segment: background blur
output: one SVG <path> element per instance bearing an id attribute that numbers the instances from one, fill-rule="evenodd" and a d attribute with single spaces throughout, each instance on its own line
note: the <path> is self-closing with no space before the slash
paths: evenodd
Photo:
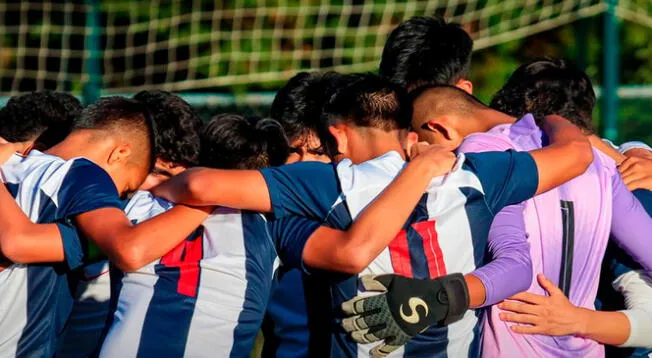
<path id="1" fill-rule="evenodd" d="M 591 75 L 601 100 L 594 118 L 604 136 L 620 141 L 637 139 L 652 143 L 652 0 L 466 0 L 417 1 L 385 0 L 381 1 L 353 0 L 321 1 L 313 0 L 133 1 L 101 0 L 73 1 L 0 1 L 0 106 L 10 95 L 44 89 L 74 92 L 88 104 L 100 96 L 119 94 L 129 95 L 145 89 L 163 89 L 180 93 L 206 118 L 220 112 L 231 111 L 265 115 L 276 90 L 299 70 L 334 70 L 345 72 L 376 71 L 386 37 L 397 24 L 411 16 L 438 14 L 462 25 L 476 39 L 471 78 L 479 97 L 486 103 L 519 64 L 541 56 L 563 57 L 575 61 Z"/>

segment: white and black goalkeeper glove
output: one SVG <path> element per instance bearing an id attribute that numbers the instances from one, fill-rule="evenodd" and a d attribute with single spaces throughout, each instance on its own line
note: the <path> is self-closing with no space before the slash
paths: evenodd
<path id="1" fill-rule="evenodd" d="M 383 340 L 384 342 L 371 350 L 370 354 L 375 357 L 383 357 L 407 343 L 412 338 L 434 324 L 443 326 L 460 320 L 469 307 L 469 297 L 467 285 L 462 274 L 457 273 L 433 279 L 414 279 L 394 274 L 362 276 L 361 282 L 366 291 L 382 292 L 378 295 L 354 298 L 342 304 L 342 309 L 347 317 L 341 323 L 343 327 L 357 343 L 370 343 Z"/>

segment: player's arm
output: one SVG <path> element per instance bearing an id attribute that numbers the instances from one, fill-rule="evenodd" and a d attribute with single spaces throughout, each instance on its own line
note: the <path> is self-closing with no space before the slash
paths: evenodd
<path id="1" fill-rule="evenodd" d="M 65 258 L 61 225 L 53 224 L 34 224 L 22 211 L 4 185 L 0 185 L 0 207 L 4 208 L 0 214 L 0 250 L 4 256 L 12 262 L 24 264 L 33 263 L 62 262 Z"/>
<path id="2" fill-rule="evenodd" d="M 152 192 L 155 196 L 163 198 L 172 202 L 195 206 L 216 205 L 261 212 L 268 212 L 272 210 L 269 192 L 264 178 L 260 171 L 252 170 L 226 170 L 203 168 L 191 168 L 175 176 L 153 189 Z"/>
<path id="3" fill-rule="evenodd" d="M 81 232 L 98 246 L 103 253 L 121 270 L 127 272 L 136 270 L 169 252 L 192 233 L 209 216 L 209 210 L 199 209 L 178 205 L 168 211 L 136 225 L 132 224 L 122 210 L 115 208 L 104 208 L 82 213 L 75 217 L 75 224 Z"/>
<path id="4" fill-rule="evenodd" d="M 304 248 L 302 255 L 304 264 L 313 268 L 356 274 L 360 272 L 370 264 L 389 244 L 404 225 L 433 178 L 446 174 L 450 171 L 456 160 L 456 156 L 444 148 L 436 146 L 413 146 L 413 158 L 397 177 L 362 213 L 347 231 L 340 231 L 324 226 L 320 227 L 311 235 Z"/>
<path id="5" fill-rule="evenodd" d="M 628 318 L 629 315 L 623 312 L 615 312 L 595 311 L 575 306 L 566 298 L 561 290 L 540 273 L 538 279 L 540 285 L 549 293 L 547 297 L 526 292 L 520 293 L 499 304 L 499 308 L 505 311 L 500 313 L 500 318 L 505 321 L 523 324 L 511 326 L 512 331 L 523 334 L 539 334 L 555 336 L 578 335 L 604 344 L 617 345 L 622 345 L 632 338 L 639 344 L 637 337 L 631 337 L 632 327 Z M 648 327 L 652 319 L 649 307 L 652 302 L 651 287 L 642 291 L 637 287 L 639 297 L 647 297 L 638 308 L 647 311 L 642 318 L 647 319 Z M 646 343 L 652 346 L 652 342 Z M 648 306 L 643 308 L 643 304 Z"/>

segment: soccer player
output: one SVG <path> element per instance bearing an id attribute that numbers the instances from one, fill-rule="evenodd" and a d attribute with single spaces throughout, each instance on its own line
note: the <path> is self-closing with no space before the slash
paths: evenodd
<path id="1" fill-rule="evenodd" d="M 5 185 L 0 189 L 3 211 L 0 221 L 0 251 L 15 264 L 0 272 L 2 289 L 0 325 L 5 338 L 0 345 L 0 355 L 16 356 L 52 356 L 55 352 L 57 340 L 69 315 L 73 301 L 68 280 L 70 271 L 80 266 L 85 256 L 85 243 L 79 240 L 78 231 L 95 243 L 114 263 L 124 270 L 136 269 L 167 252 L 196 228 L 207 215 L 202 211 L 179 206 L 161 216 L 140 225 L 132 225 L 121 209 L 120 196 L 134 190 L 143 182 L 153 162 L 151 128 L 146 110 L 141 103 L 119 97 L 103 98 L 84 110 L 68 136 L 60 143 L 50 149 L 47 154 L 33 150 L 26 158 L 15 154 L 1 168 Z M 166 235 L 162 235 L 162 225 L 169 220 L 180 221 L 165 229 Z M 154 249 L 143 250 L 144 245 L 154 245 Z M 53 237 L 61 237 L 58 241 L 46 240 Z M 42 262 L 38 265 L 30 265 L 25 262 Z"/>
<path id="2" fill-rule="evenodd" d="M 473 41 L 466 31 L 456 24 L 446 23 L 444 19 L 438 16 L 415 16 L 402 23 L 391 32 L 384 46 L 379 69 L 379 74 L 409 91 L 425 85 L 441 85 L 446 84 L 456 86 L 470 93 L 473 93 L 473 83 L 468 79 L 473 45 Z"/>
<path id="3" fill-rule="evenodd" d="M 404 214 L 385 221 L 384 225 L 377 225 L 378 214 L 361 220 L 358 227 L 350 228 L 352 243 L 346 234 L 325 227 L 318 229 L 318 223 L 308 223 L 307 219 L 287 218 L 271 222 L 268 233 L 263 215 L 229 209 L 217 209 L 191 237 L 163 257 L 132 273 L 124 274 L 116 297 L 118 301 L 112 324 L 102 348 L 101 356 L 208 356 L 214 354 L 222 356 L 248 356 L 263 318 L 271 286 L 277 251 L 284 264 L 300 266 L 302 251 L 286 245 L 294 241 L 304 243 L 309 253 L 330 246 L 349 244 L 350 250 L 364 250 L 367 245 L 360 243 L 377 237 L 380 230 L 389 229 L 390 233 L 383 236 L 392 237 L 391 231 L 397 231 L 428 182 L 428 178 L 419 180 L 422 184 L 403 182 L 388 203 L 379 202 L 383 212 L 388 207 L 405 206 Z M 270 120 L 260 120 L 255 123 L 238 115 L 221 115 L 213 119 L 203 131 L 200 161 L 202 165 L 233 169 L 255 169 L 283 163 L 289 154 L 286 139 L 279 124 Z M 132 220 L 142 220 L 167 210 L 171 204 L 140 191 L 130 202 L 126 211 Z M 418 175 L 436 173 L 437 162 L 417 161 L 428 165 L 417 164 Z M 443 153 L 444 162 L 449 168 L 454 163 L 454 157 Z M 387 221 L 393 222 L 394 230 L 387 226 Z M 413 195 L 405 194 L 405 189 L 412 190 Z M 369 215 L 379 211 L 371 208 Z M 413 185 L 420 189 L 409 189 Z"/>
<path id="4" fill-rule="evenodd" d="M 421 330 L 412 329 L 422 322 L 458 322 L 447 327 L 433 328 L 421 334 L 406 348 L 405 353 L 434 355 L 446 352 L 452 355 L 477 355 L 479 346 L 478 316 L 466 308 L 480 305 L 484 300 L 484 284 L 470 273 L 484 262 L 485 239 L 494 213 L 506 205 L 519 202 L 580 174 L 591 159 L 588 143 L 577 129 L 560 118 L 547 118 L 547 127 L 553 146 L 531 153 L 508 152 L 461 156 L 454 168 L 446 177 L 435 178 L 401 233 L 384 248 L 367 267 L 355 267 L 365 273 L 385 273 L 396 272 L 419 278 L 433 278 L 426 287 L 438 287 L 430 297 L 406 297 L 396 305 L 407 304 L 413 309 L 404 313 L 405 321 L 385 328 L 395 334 L 396 342 L 390 341 L 388 347 L 377 348 L 374 353 L 398 348 L 407 336 L 417 335 Z M 189 170 L 156 188 L 156 193 L 174 201 L 203 205 L 222 205 L 274 213 L 276 220 L 295 215 L 323 221 L 336 228 L 347 228 L 374 197 L 379 194 L 404 166 L 403 144 L 410 121 L 410 109 L 400 89 L 373 75 L 364 75 L 333 96 L 326 107 L 331 131 L 336 139 L 342 159 L 336 167 L 328 164 L 307 162 L 256 171 L 235 172 L 206 169 Z M 356 276 L 309 270 L 323 259 L 337 254 L 339 249 L 323 250 L 314 258 L 306 257 L 307 245 L 302 260 L 311 275 L 305 277 L 309 324 L 304 330 L 310 333 L 310 354 L 340 356 L 345 355 L 368 354 L 369 346 L 359 346 L 333 327 L 333 310 L 357 293 Z M 387 316 L 371 325 L 361 326 L 360 337 L 373 335 L 385 323 Z M 422 316 L 413 310 L 433 299 L 439 302 L 430 315 Z"/>
<path id="5" fill-rule="evenodd" d="M 289 80 L 276 94 L 270 110 L 270 116 L 281 124 L 290 142 L 292 152 L 288 158 L 288 164 L 301 161 L 315 161 L 330 162 L 330 158 L 320 140 L 320 134 L 327 127 L 323 125 L 322 112 L 325 103 L 335 91 L 339 87 L 346 81 L 346 77 L 335 72 L 301 72 Z"/>
<path id="6" fill-rule="evenodd" d="M 638 202 L 624 187 L 613 162 L 603 154 L 596 152 L 594 162 L 588 172 L 555 190 L 536 197 L 526 207 L 524 214 L 535 272 L 544 272 L 547 277 L 553 277 L 570 296 L 572 301 L 585 307 L 592 307 L 597 286 L 600 263 L 602 259 L 610 230 L 619 244 L 640 261 L 646 261 L 644 249 L 647 241 L 644 236 L 632 234 L 631 227 L 645 226 L 650 219 Z M 530 114 L 511 126 L 516 118 L 488 108 L 464 92 L 454 87 L 425 88 L 414 104 L 415 112 L 412 125 L 424 132 L 444 118 L 450 125 L 450 130 L 467 137 L 460 147 L 461 152 L 514 149 L 529 150 L 542 147 L 541 133 Z M 541 338 L 524 339 L 518 336 L 499 320 L 497 308 L 492 308 L 488 323 L 485 327 L 483 354 L 494 356 L 513 354 L 529 356 L 543 352 L 547 355 L 559 355 L 569 351 L 582 351 L 584 355 L 598 354 L 603 350 L 600 346 L 588 343 L 581 339 L 574 341 L 565 337 L 559 343 L 552 338 L 548 342 Z M 550 102 L 546 110 L 567 115 L 572 122 L 588 131 L 579 112 L 581 102 L 586 104 L 585 91 L 580 91 L 569 83 L 572 79 L 579 81 L 572 71 L 565 71 L 558 79 L 565 78 L 567 82 L 549 82 L 555 83 L 554 89 L 547 88 L 538 94 Z M 439 136 L 445 137 L 444 130 L 420 136 L 431 136 L 435 142 Z M 565 110 L 571 103 L 576 103 L 576 111 Z M 541 292 L 534 282 L 529 292 Z M 543 89 L 543 84 L 532 84 L 532 88 Z M 590 84 L 582 87 L 592 91 Z M 628 219 L 633 225 L 623 225 Z M 563 350 L 556 350 L 556 346 L 563 346 Z"/>
<path id="7" fill-rule="evenodd" d="M 544 277 L 539 278 L 540 285 L 549 292 L 550 297 L 526 293 L 513 297 L 526 301 L 529 305 L 505 302 L 504 307 L 522 314 L 528 314 L 536 321 L 533 327 L 514 327 L 515 332 L 555 335 L 576 335 L 594 340 L 601 343 L 631 347 L 643 346 L 652 347 L 652 341 L 648 333 L 652 324 L 652 313 L 650 303 L 652 299 L 652 287 L 649 276 L 625 252 L 612 242 L 608 245 L 605 259 L 602 266 L 601 281 L 607 284 L 600 287 L 597 305 L 612 309 L 624 309 L 621 294 L 625 296 L 628 309 L 620 312 L 600 312 L 592 310 L 592 303 L 578 305 L 578 300 L 583 296 L 571 295 L 569 301 L 555 283 Z M 494 97 L 491 104 L 512 113 L 532 112 L 536 115 L 552 110 L 570 118 L 588 133 L 592 133 L 591 120 L 595 97 L 590 80 L 584 72 L 564 60 L 545 59 L 534 61 L 517 69 L 508 82 Z M 592 144 L 618 162 L 627 161 L 626 157 L 607 146 L 598 137 L 592 136 Z M 637 190 L 633 192 L 644 205 L 651 206 L 650 192 Z M 637 155 L 649 155 L 649 148 L 642 143 L 624 144 L 623 149 L 647 149 Z M 512 321 L 522 322 L 524 316 L 505 313 L 500 317 Z M 556 309 L 547 313 L 541 309 L 554 302 Z M 594 271 L 591 275 L 584 275 L 585 279 L 596 281 L 598 272 Z M 619 168 L 624 179 L 629 177 L 627 171 Z M 594 270 L 600 269 L 596 262 L 590 261 Z M 564 322 L 555 321 L 560 314 L 564 316 Z M 594 290 L 586 299 L 591 301 L 595 296 Z M 650 351 L 640 351 L 634 354 L 645 355 Z M 621 215 L 614 209 L 614 216 Z M 497 328 L 503 326 L 496 323 Z"/>
<path id="8" fill-rule="evenodd" d="M 142 91 L 135 95 L 134 99 L 144 104 L 147 108 L 153 123 L 156 158 L 153 169 L 139 189 L 146 190 L 191 166 L 197 165 L 199 159 L 201 120 L 189 105 L 178 96 L 164 91 Z M 65 330 L 57 353 L 57 357 L 88 357 L 97 347 L 109 313 L 109 301 L 111 292 L 108 260 L 101 260 L 83 267 L 75 293 L 75 303 Z"/>
<path id="9" fill-rule="evenodd" d="M 31 149 L 46 150 L 58 143 L 65 138 L 72 128 L 74 121 L 82 110 L 82 105 L 76 98 L 68 94 L 52 92 L 34 92 L 29 94 L 13 97 L 0 110 L 0 136 L 9 142 L 23 144 L 18 148 L 19 152 L 26 155 Z"/>

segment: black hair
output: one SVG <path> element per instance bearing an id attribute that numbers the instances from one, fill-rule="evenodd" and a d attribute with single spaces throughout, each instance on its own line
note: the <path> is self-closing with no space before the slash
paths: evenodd
<path id="1" fill-rule="evenodd" d="M 137 154 L 143 155 L 148 162 L 148 171 L 152 170 L 156 157 L 154 136 L 155 130 L 147 108 L 143 103 L 135 100 L 117 96 L 100 98 L 96 103 L 90 105 L 84 109 L 75 124 L 73 130 L 93 130 L 98 131 L 98 135 L 114 135 L 120 138 L 131 137 L 135 146 L 134 151 Z"/>
<path id="2" fill-rule="evenodd" d="M 349 122 L 362 127 L 373 127 L 385 130 L 404 129 L 409 128 L 411 116 L 411 110 L 407 93 L 401 88 L 375 74 L 356 74 L 353 81 L 336 92 L 329 100 L 324 107 L 324 114 L 330 126 L 340 121 Z"/>
<path id="3" fill-rule="evenodd" d="M 222 114 L 216 116 L 206 124 L 201 134 L 201 142 L 200 165 L 220 169 L 257 169 L 284 164 L 290 153 L 290 148 L 282 127 L 278 122 L 272 119 L 248 118 L 235 114 Z"/>
<path id="4" fill-rule="evenodd" d="M 473 45 L 473 41 L 467 32 L 457 24 L 447 23 L 443 18 L 436 16 L 416 16 L 402 23 L 389 35 L 383 50 L 379 71 L 380 75 L 409 90 L 428 84 L 455 84 L 461 79 L 468 77 Z"/>
<path id="5" fill-rule="evenodd" d="M 271 107 L 270 116 L 281 124 L 290 142 L 305 139 L 310 135 L 318 132 L 323 124 L 322 111 L 325 103 L 342 83 L 343 75 L 331 71 L 322 73 L 318 72 L 301 72 L 290 79 L 277 93 Z"/>
<path id="6" fill-rule="evenodd" d="M 76 98 L 69 94 L 41 91 L 13 97 L 7 103 L 0 111 L 0 136 L 6 140 L 12 142 L 34 141 L 36 149 L 44 150 L 50 148 L 64 139 L 70 132 L 74 122 L 81 111 L 82 105 Z"/>
<path id="7" fill-rule="evenodd" d="M 593 132 L 591 121 L 596 99 L 592 84 L 586 73 L 570 62 L 562 59 L 539 59 L 521 66 L 515 70 L 507 82 L 493 97 L 490 106 L 495 109 L 516 117 L 531 113 L 538 119 L 550 114 L 556 114 L 564 117 L 587 132 Z"/>
<path id="8" fill-rule="evenodd" d="M 164 91 L 142 91 L 134 95 L 134 99 L 145 104 L 155 125 L 155 147 L 158 158 L 180 165 L 189 166 L 194 166 L 198 164 L 200 148 L 200 134 L 203 123 L 190 105 L 177 95 Z"/>

